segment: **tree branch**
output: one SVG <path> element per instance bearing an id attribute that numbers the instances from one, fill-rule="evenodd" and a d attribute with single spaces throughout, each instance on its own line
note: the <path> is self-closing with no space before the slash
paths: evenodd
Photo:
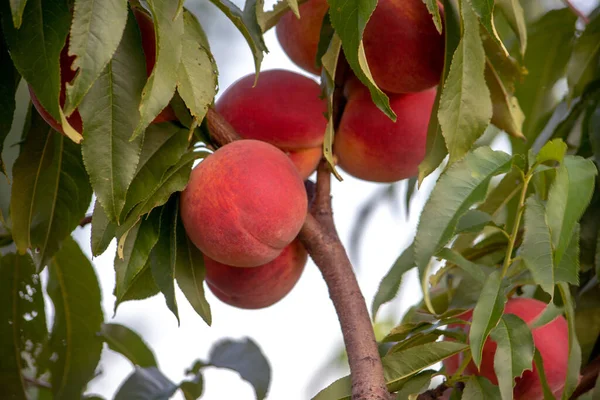
<path id="1" fill-rule="evenodd" d="M 577 387 L 576 388 L 570 399 L 575 399 L 587 392 L 591 390 L 595 387 L 596 380 L 599 374 L 600 370 L 600 357 L 597 357 L 591 362 L 583 368 L 582 372 L 582 376 Z"/>
<path id="2" fill-rule="evenodd" d="M 311 209 L 300 232 L 299 237 L 311 257 L 322 273 L 338 316 L 348 356 L 351 373 L 353 400 L 390 400 L 390 395 L 385 384 L 383 369 L 366 303 L 360 289 L 350 261 L 336 231 L 333 219 L 330 194 L 331 176 L 327 163 L 322 161 L 317 172 L 317 185 Z M 207 115 L 207 122 L 211 136 L 220 146 L 240 138 L 234 130 L 215 109 L 209 108 Z"/>
<path id="3" fill-rule="evenodd" d="M 587 25 L 589 22 L 589 18 L 584 14 L 578 8 L 574 6 L 571 0 L 563 0 L 564 4 L 578 17 Z"/>

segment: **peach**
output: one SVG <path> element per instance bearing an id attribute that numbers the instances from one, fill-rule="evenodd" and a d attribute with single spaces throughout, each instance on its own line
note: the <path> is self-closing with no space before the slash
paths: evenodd
<path id="1" fill-rule="evenodd" d="M 392 93 L 403 93 L 423 91 L 438 84 L 443 69 L 445 42 L 444 35 L 438 33 L 427 9 L 422 0 L 379 0 L 376 8 L 366 26 L 363 37 L 364 48 L 368 64 L 374 80 L 382 90 Z M 278 39 L 284 50 L 293 62 L 309 72 L 318 73 L 315 62 L 322 21 L 328 8 L 326 0 L 309 0 L 300 7 L 301 18 L 297 19 L 290 11 L 282 17 L 276 27 Z"/>
<path id="2" fill-rule="evenodd" d="M 239 140 L 221 147 L 196 166 L 192 172 L 188 185 L 181 195 L 181 217 L 187 233 L 193 243 L 208 257 L 221 263 L 237 267 L 253 267 L 265 264 L 275 259 L 295 238 L 303 224 L 307 211 L 307 197 L 303 182 L 291 160 L 280 150 L 270 144 L 255 140 Z"/>
<path id="3" fill-rule="evenodd" d="M 315 171 L 322 157 L 323 152 L 321 146 L 317 147 L 309 148 L 308 149 L 292 150 L 286 151 L 286 152 L 296 167 L 302 179 L 305 180 Z"/>
<path id="4" fill-rule="evenodd" d="M 329 8 L 326 0 L 310 0 L 299 6 L 300 16 L 300 20 L 290 11 L 284 14 L 276 26 L 276 33 L 278 41 L 289 58 L 298 66 L 308 72 L 319 75 L 321 68 L 317 68 L 316 61 L 321 28 L 323 20 Z"/>
<path id="5" fill-rule="evenodd" d="M 393 182 L 417 175 L 419 164 L 425 156 L 428 123 L 436 94 L 434 89 L 418 93 L 390 95 L 390 104 L 397 116 L 396 124 L 386 116 L 373 104 L 369 91 L 365 86 L 357 84 L 351 80 L 348 84 L 348 101 L 344 110 L 334 141 L 334 152 L 338 158 L 339 166 L 349 174 L 363 180 L 378 182 Z"/>
<path id="6" fill-rule="evenodd" d="M 257 309 L 271 306 L 286 296 L 292 289 L 299 279 L 303 271 L 308 257 L 306 251 L 300 242 L 296 239 L 282 251 L 280 255 L 271 262 L 257 267 L 249 268 L 234 267 L 217 262 L 205 256 L 206 280 L 208 286 L 215 296 L 225 303 L 239 308 L 250 309 Z"/>
<path id="7" fill-rule="evenodd" d="M 568 325 L 566 320 L 563 316 L 559 316 L 549 323 L 532 330 L 532 334 L 535 345 L 541 354 L 548 383 L 554 395 L 560 398 L 563 390 L 568 362 Z M 540 400 L 544 398 L 542 388 L 535 365 L 532 362 L 532 370 L 524 371 L 521 377 L 516 378 L 513 393 L 515 400 Z M 504 313 L 516 315 L 529 324 L 533 322 L 545 309 L 546 303 L 535 299 L 525 298 L 512 298 L 506 303 Z M 465 375 L 479 375 L 485 377 L 495 384 L 499 383 L 494 370 L 494 357 L 497 347 L 496 343 L 489 336 L 484 345 L 481 366 L 479 372 L 472 360 L 467 366 L 464 372 Z M 460 358 L 455 356 L 444 361 L 448 373 L 453 374 L 462 360 L 462 354 Z M 468 320 L 472 319 L 472 311 L 460 315 L 461 319 Z"/>
<path id="8" fill-rule="evenodd" d="M 134 14 L 142 35 L 142 44 L 145 55 L 147 76 L 150 76 L 155 63 L 156 55 L 156 41 L 153 22 L 151 16 L 144 11 L 134 7 Z M 67 36 L 67 40 L 61 52 L 60 57 L 61 90 L 59 100 L 60 106 L 63 107 L 65 102 L 66 96 L 65 86 L 75 78 L 77 72 L 70 69 L 75 58 L 76 57 L 68 55 L 69 39 Z M 30 85 L 29 88 L 31 99 L 33 104 L 40 115 L 54 130 L 64 134 L 61 124 L 54 119 L 43 107 L 39 101 Z M 154 119 L 153 123 L 158 123 L 177 120 L 177 118 L 172 108 L 168 106 Z M 69 123 L 76 131 L 81 133 L 83 128 L 82 120 L 79 112 L 77 109 L 66 119 Z"/>
<path id="9" fill-rule="evenodd" d="M 327 121 L 324 115 L 327 109 L 325 101 L 320 98 L 321 90 L 318 84 L 310 78 L 290 71 L 280 70 L 269 70 L 261 72 L 257 86 L 253 87 L 255 76 L 250 74 L 233 83 L 221 96 L 215 105 L 216 109 L 233 127 L 243 138 L 265 141 L 272 144 L 289 153 L 301 151 L 305 154 L 292 157 L 303 178 L 309 177 L 318 162 L 317 155 L 323 142 Z M 313 149 L 308 153 L 303 152 L 308 149 Z"/>

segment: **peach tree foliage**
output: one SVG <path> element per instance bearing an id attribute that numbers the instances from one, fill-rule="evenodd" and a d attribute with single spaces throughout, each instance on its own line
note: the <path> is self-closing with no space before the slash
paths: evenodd
<path id="1" fill-rule="evenodd" d="M 95 194 L 92 219 L 91 254 L 102 254 L 113 239 L 117 239 L 115 305 L 161 293 L 169 309 L 179 319 L 174 287 L 176 283 L 201 319 L 211 324 L 211 309 L 204 296 L 202 254 L 188 239 L 179 214 L 179 194 L 186 187 L 194 161 L 210 155 L 207 145 L 214 145 L 205 117 L 217 91 L 217 68 L 199 20 L 178 0 L 108 0 L 100 3 L 87 0 L 12 0 L 1 5 L 0 82 L 0 248 L 0 392 L 12 398 L 81 399 L 96 370 L 104 344 L 128 358 L 137 368 L 122 384 L 115 398 L 168 398 L 180 390 L 188 400 L 202 397 L 203 368 L 211 366 L 233 369 L 253 385 L 258 400 L 267 396 L 270 379 L 270 364 L 252 340 L 224 340 L 214 346 L 208 358 L 188 367 L 184 381 L 175 383 L 164 376 L 153 353 L 138 334 L 123 326 L 109 322 L 102 310 L 95 268 L 71 235 L 85 217 Z M 374 322 L 381 307 L 397 297 L 404 272 L 417 268 L 424 301 L 414 306 L 379 344 L 387 389 L 401 399 L 425 391 L 435 375 L 444 375 L 449 386 L 462 381 L 465 390 L 454 390 L 453 398 L 511 398 L 514 380 L 535 361 L 538 371 L 544 370 L 537 354 L 515 350 L 532 345 L 530 332 L 518 318 L 502 318 L 507 297 L 517 293 L 546 301 L 546 319 L 562 313 L 567 319 L 569 356 L 562 398 L 567 399 L 576 389 L 580 372 L 599 356 L 600 302 L 597 290 L 600 267 L 600 195 L 596 184 L 600 153 L 600 15 L 596 9 L 585 22 L 566 7 L 550 10 L 515 0 L 445 0 L 440 14 L 436 0 L 424 0 L 437 29 L 445 31 L 445 64 L 428 129 L 426 155 L 407 193 L 408 201 L 420 183 L 440 166 L 442 171 L 421 214 L 416 236 L 383 278 L 371 307 Z M 392 119 L 396 118 L 385 93 L 376 86 L 365 61 L 361 35 L 377 2 L 329 0 L 330 9 L 321 32 L 318 58 L 323 67 L 321 81 L 329 112 L 323 147 L 324 158 L 333 165 L 332 145 L 335 139 L 335 76 L 342 50 L 351 71 L 369 88 L 374 104 Z M 257 75 L 267 49 L 262 36 L 287 11 L 299 12 L 297 0 L 279 1 L 273 10 L 265 10 L 262 1 L 247 0 L 243 9 L 226 0 L 210 0 L 241 31 L 253 54 Z M 459 353 L 479 366 L 487 337 L 497 338 L 505 361 L 496 364 L 497 387 L 484 378 L 434 370 L 432 366 Z M 132 8 L 145 7 L 150 11 L 156 34 L 156 63 L 148 77 Z M 60 54 L 68 34 L 78 74 L 66 87 L 64 106 L 60 100 Z M 345 376 L 315 396 L 321 400 L 350 398 L 350 378 Z M 29 105 L 28 84 L 44 108 L 61 126 L 66 135 L 59 134 Z M 489 148 L 488 143 L 502 130 L 510 136 L 512 154 Z M 468 335 L 445 327 L 459 323 L 458 313 L 475 308 Z M 168 104 L 177 119 L 161 124 L 150 124 Z M 47 293 L 56 312 L 48 331 L 43 293 Z M 66 118 L 79 108 L 84 132 L 77 132 Z M 49 283 L 43 288 L 39 275 L 46 269 Z M 445 334 L 455 341 L 437 341 Z"/>

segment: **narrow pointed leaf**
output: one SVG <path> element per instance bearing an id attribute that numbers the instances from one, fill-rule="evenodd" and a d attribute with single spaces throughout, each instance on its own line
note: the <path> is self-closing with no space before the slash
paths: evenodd
<path id="1" fill-rule="evenodd" d="M 271 378 L 271 368 L 266 358 L 259 347 L 249 337 L 238 341 L 234 340 L 223 340 L 214 345 L 210 352 L 209 359 L 210 364 L 217 367 L 230 369 L 239 373 L 241 377 L 253 386 L 257 400 L 263 400 L 268 392 Z"/>
<path id="2" fill-rule="evenodd" d="M 490 91 L 493 111 L 491 121 L 492 124 L 508 133 L 512 136 L 520 139 L 524 138 L 522 128 L 525 117 L 520 107 L 517 99 L 513 94 L 508 91 L 494 67 L 489 61 L 486 64 L 485 75 L 486 81 Z"/>
<path id="3" fill-rule="evenodd" d="M 217 67 L 214 58 L 212 57 L 206 36 L 195 16 L 186 10 L 183 14 L 184 30 L 184 35 L 182 41 L 182 56 L 177 75 L 177 84 L 178 92 L 193 116 L 200 122 L 204 117 L 216 94 L 217 84 Z"/>
<path id="4" fill-rule="evenodd" d="M 586 26 L 584 31 L 577 39 L 574 45 L 572 54 L 567 65 L 567 81 L 570 90 L 569 97 L 573 99 L 580 96 L 588 83 L 597 78 L 598 71 L 600 70 L 599 64 L 600 60 L 600 15 L 597 14 Z"/>
<path id="5" fill-rule="evenodd" d="M 160 290 L 154 280 L 150 266 L 148 262 L 136 276 L 136 277 L 121 298 L 121 302 L 136 300 L 141 300 L 149 298 L 160 293 Z"/>
<path id="6" fill-rule="evenodd" d="M 178 388 L 178 386 L 166 377 L 158 368 L 154 367 L 142 368 L 137 367 L 128 377 L 120 387 L 115 396 L 114 400 L 166 400 L 171 398 Z"/>
<path id="7" fill-rule="evenodd" d="M 2 24 L 4 36 L 8 45 L 12 59 L 16 68 L 32 88 L 41 104 L 52 117 L 57 121 L 61 120 L 59 97 L 61 82 L 60 76 L 59 55 L 65 43 L 71 20 L 71 16 L 66 2 L 61 0 L 28 0 L 22 14 L 22 23 L 18 30 L 14 27 L 7 1 L 2 8 Z M 26 3 L 22 0 L 21 7 Z"/>
<path id="8" fill-rule="evenodd" d="M 538 376 L 541 384 L 544 397 L 542 398 L 545 400 L 551 400 L 556 399 L 548 383 L 544 368 L 543 360 L 539 351 L 536 348 L 534 355 L 534 363 L 536 367 Z"/>
<path id="9" fill-rule="evenodd" d="M 160 212 L 157 210 L 150 213 L 149 216 L 139 221 L 130 231 L 125 241 L 123 251 L 123 260 L 115 254 L 114 265 L 116 275 L 115 290 L 114 294 L 116 298 L 115 309 L 124 299 L 127 294 L 144 272 L 147 267 L 150 253 L 158 241 L 159 237 L 159 222 Z"/>
<path id="10" fill-rule="evenodd" d="M 486 84 L 484 75 L 485 63 L 485 54 L 479 31 L 479 24 L 476 16 L 468 5 L 468 0 L 463 0 L 461 11 L 463 22 L 463 35 L 452 59 L 450 70 L 441 95 L 438 116 L 442 131 L 450 156 L 450 163 L 457 161 L 467 152 L 488 126 L 492 115 L 492 106 L 489 89 Z"/>
<path id="11" fill-rule="evenodd" d="M 561 164 L 567 151 L 568 147 L 566 143 L 560 139 L 555 139 L 548 142 L 541 148 L 539 152 L 535 158 L 535 162 L 541 164 L 545 163 L 549 161 L 555 161 Z M 530 169 L 532 163 L 530 159 Z"/>
<path id="12" fill-rule="evenodd" d="M 459 253 L 453 250 L 448 248 L 444 248 L 436 255 L 456 265 L 461 269 L 467 273 L 474 279 L 480 283 L 484 284 L 487 278 L 481 266 L 468 260 Z"/>
<path id="13" fill-rule="evenodd" d="M 175 293 L 175 286 L 174 282 L 177 259 L 177 225 L 179 217 L 179 196 L 172 196 L 170 200 L 161 208 L 159 227 L 159 236 L 157 241 L 150 254 L 149 260 L 152 273 L 154 280 L 164 296 L 168 307 L 173 313 L 180 323 Z"/>
<path id="14" fill-rule="evenodd" d="M 105 0 L 101 2 L 82 0 L 76 0 L 74 5 L 73 20 L 70 33 L 69 55 L 75 56 L 71 68 L 78 71 L 73 81 L 66 84 L 66 93 L 65 114 L 70 115 L 78 106 L 89 89 L 105 68 L 119 45 L 127 20 L 127 0 Z M 86 140 L 88 136 L 86 132 Z"/>
<path id="15" fill-rule="evenodd" d="M 257 8 L 257 20 L 262 32 L 266 32 L 272 28 L 278 23 L 282 16 L 291 10 L 289 0 L 278 0 L 275 4 L 271 10 L 267 11 L 261 10 Z"/>
<path id="16" fill-rule="evenodd" d="M 396 394 L 396 400 L 408 400 L 412 399 L 414 395 L 419 394 L 423 392 L 428 389 L 432 379 L 436 372 L 432 370 L 426 370 L 416 375 L 405 382 L 400 389 Z"/>
<path id="17" fill-rule="evenodd" d="M 2 154 L 5 140 L 10 132 L 16 106 L 15 97 L 18 82 L 15 78 L 15 73 L 12 61 L 8 52 L 8 48 L 5 42 L 4 37 L 0 36 L 0 173 L 7 174 L 6 168 L 3 161 Z"/>
<path id="18" fill-rule="evenodd" d="M 413 244 L 411 244 L 396 260 L 391 268 L 382 280 L 375 295 L 371 309 L 373 319 L 375 319 L 379 308 L 384 304 L 392 300 L 397 294 L 401 284 L 403 274 L 414 267 L 415 267 L 414 250 Z"/>
<path id="19" fill-rule="evenodd" d="M 460 218 L 456 227 L 456 233 L 462 233 L 466 232 L 475 233 L 480 232 L 484 227 L 492 222 L 492 216 L 485 212 L 478 209 L 470 209 Z"/>
<path id="20" fill-rule="evenodd" d="M 560 262 L 555 265 L 555 282 L 564 282 L 579 286 L 580 256 L 580 226 L 578 222 L 573 229 L 571 240 Z"/>
<path id="21" fill-rule="evenodd" d="M 444 21 L 445 49 L 444 70 L 438 88 L 429 121 L 426 145 L 426 156 L 419 166 L 419 172 L 418 181 L 420 185 L 425 177 L 432 173 L 440 164 L 448 154 L 448 152 L 439 121 L 438 114 L 440 98 L 444 86 L 449 72 L 453 55 L 460 41 L 461 35 L 460 19 L 454 3 L 449 0 L 444 0 Z M 437 0 L 433 0 L 429 2 L 435 3 L 435 8 L 438 9 Z"/>
<path id="22" fill-rule="evenodd" d="M 70 234 L 84 217 L 91 200 L 92 192 L 83 163 L 79 147 L 64 136 L 50 129 L 37 113 L 33 112 L 31 127 L 22 152 L 14 165 L 13 174 L 14 181 L 11 199 L 11 215 L 13 223 L 13 237 L 18 249 L 22 253 L 29 249 L 35 249 L 34 258 L 37 268 L 41 269 L 46 263 L 59 249 L 61 241 Z"/>
<path id="23" fill-rule="evenodd" d="M 522 57 L 525 54 L 527 46 L 527 29 L 524 10 L 520 3 L 520 0 L 496 0 L 496 6 L 504 15 L 514 33 L 516 34 L 520 45 L 519 49 Z"/>
<path id="24" fill-rule="evenodd" d="M 47 341 L 47 330 L 43 294 L 40 283 L 40 279 L 29 255 L 6 254 L 0 257 L 0 299 L 0 352 L 0 385 L 3 395 L 16 400 L 24 400 L 30 397 L 27 393 L 29 388 L 25 381 L 26 377 L 34 377 L 39 372 L 37 359 Z"/>
<path id="25" fill-rule="evenodd" d="M 345 57 L 352 70 L 359 80 L 368 87 L 375 105 L 394 121 L 396 120 L 396 116 L 390 106 L 388 97 L 377 86 L 370 72 L 367 62 L 362 40 L 365 28 L 378 2 L 371 0 L 359 0 L 350 2 L 343 0 L 328 0 L 330 20 L 332 25 L 339 36 L 341 40 Z"/>
<path id="26" fill-rule="evenodd" d="M 484 344 L 488 336 L 492 330 L 498 323 L 503 313 L 506 300 L 504 293 L 504 286 L 500 271 L 496 271 L 489 275 L 480 294 L 479 300 L 474 308 L 472 322 L 469 337 L 470 346 L 474 363 L 479 368 L 482 358 L 482 353 Z"/>
<path id="27" fill-rule="evenodd" d="M 501 398 L 498 386 L 492 384 L 489 380 L 484 377 L 480 376 L 472 376 L 466 383 L 462 396 L 462 400 L 500 400 Z"/>
<path id="28" fill-rule="evenodd" d="M 82 102 L 79 108 L 85 128 L 85 139 L 82 144 L 82 153 L 92 186 L 110 221 L 117 222 L 125 204 L 127 190 L 133 179 L 139 159 L 143 141 L 143 134 L 132 141 L 129 140 L 139 120 L 138 104 L 145 81 L 145 65 L 140 34 L 132 13 L 129 13 L 127 25 L 121 41 L 112 59 L 100 74 Z"/>
<path id="29" fill-rule="evenodd" d="M 565 308 L 565 312 L 569 328 L 569 358 L 567 366 L 566 379 L 562 396 L 562 400 L 566 400 L 570 398 L 576 387 L 579 381 L 580 376 L 579 372 L 581 367 L 582 360 L 581 349 L 576 335 L 575 316 L 575 308 L 568 284 L 564 283 L 559 283 L 558 286 Z"/>
<path id="30" fill-rule="evenodd" d="M 143 90 L 140 105 L 140 113 L 141 117 L 133 134 L 132 140 L 141 134 L 167 105 L 173 96 L 177 82 L 177 70 L 181 59 L 182 49 L 181 38 L 183 34 L 183 18 L 181 14 L 174 18 L 178 6 L 177 2 L 169 0 L 148 0 L 148 4 L 153 17 L 156 36 L 156 62 Z"/>
<path id="31" fill-rule="evenodd" d="M 556 264 L 560 263 L 570 241 L 575 225 L 584 212 L 591 199 L 594 190 L 595 178 L 597 174 L 597 170 L 593 161 L 574 156 L 566 156 L 557 171 L 556 177 L 548 195 L 547 210 L 547 216 L 550 229 L 552 233 L 552 241 L 555 251 L 554 260 Z"/>
<path id="32" fill-rule="evenodd" d="M 121 354 L 131 361 L 135 365 L 141 367 L 157 367 L 157 363 L 153 352 L 137 333 L 123 325 L 114 323 L 104 323 L 100 331 L 103 339 L 109 346 L 113 350 Z"/>
<path id="33" fill-rule="evenodd" d="M 257 78 L 264 55 L 268 50 L 264 41 L 261 28 L 259 24 L 259 20 L 258 16 L 263 5 L 263 1 L 253 0 L 247 0 L 243 11 L 230 0 L 210 0 L 213 4 L 223 12 L 231 21 L 245 38 L 253 54 L 255 67 Z M 256 4 L 259 3 L 260 7 Z"/>
<path id="34" fill-rule="evenodd" d="M 435 24 L 437 30 L 441 33 L 442 31 L 442 24 L 440 12 L 440 8 L 437 0 L 423 0 L 428 10 L 432 16 L 434 24 Z"/>
<path id="35" fill-rule="evenodd" d="M 187 234 L 180 217 L 177 222 L 177 250 L 175 275 L 178 285 L 187 299 L 194 309 L 203 319 L 210 326 L 212 322 L 212 316 L 210 306 L 206 299 L 203 284 L 205 276 L 205 269 L 203 256 L 199 249 L 191 242 Z"/>
<path id="36" fill-rule="evenodd" d="M 98 256 L 105 252 L 108 247 L 115 236 L 116 225 L 110 222 L 101 204 L 96 200 L 94 207 L 92 216 L 91 237 L 91 250 L 93 256 Z"/>
<path id="37" fill-rule="evenodd" d="M 503 51 L 504 53 L 508 55 L 508 52 L 504 46 L 504 45 L 499 37 L 495 27 L 493 13 L 494 12 L 495 0 L 465 0 L 471 3 L 470 5 L 475 13 L 478 17 L 481 23 L 488 32 L 491 37 Z M 462 6 L 468 6 L 468 3 L 466 3 Z"/>
<path id="38" fill-rule="evenodd" d="M 492 331 L 490 337 L 496 342 L 498 347 L 494 356 L 494 368 L 499 384 L 502 400 L 511 400 L 513 395 L 513 389 L 515 382 L 515 378 L 520 377 L 525 370 L 532 370 L 533 359 L 535 348 L 532 335 L 530 329 L 524 321 L 517 316 L 512 314 L 503 315 L 498 324 Z"/>
<path id="39" fill-rule="evenodd" d="M 554 291 L 554 286 L 555 282 L 551 235 L 550 229 L 543 204 L 533 195 L 526 200 L 524 219 L 524 234 L 523 243 L 521 247 L 521 256 L 526 266 L 530 271 L 534 280 L 543 290 L 552 295 Z"/>
<path id="40" fill-rule="evenodd" d="M 68 237 L 63 243 L 59 252 L 53 257 L 49 266 L 50 276 L 48 286 L 48 293 L 54 305 L 55 315 L 50 344 L 50 348 L 57 357 L 52 366 L 52 389 L 55 399 L 72 399 L 80 397 L 88 382 L 93 376 L 99 361 L 102 348 L 102 341 L 98 335 L 103 321 L 99 283 L 92 265 L 72 238 Z"/>
<path id="41" fill-rule="evenodd" d="M 11 12 L 12 14 L 13 24 L 16 29 L 19 29 L 21 25 L 24 11 L 27 1 L 28 0 L 10 0 Z"/>

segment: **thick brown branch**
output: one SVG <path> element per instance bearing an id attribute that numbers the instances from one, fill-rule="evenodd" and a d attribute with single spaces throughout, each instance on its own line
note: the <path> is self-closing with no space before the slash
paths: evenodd
<path id="1" fill-rule="evenodd" d="M 600 357 L 599 356 L 582 369 L 582 375 L 578 385 L 570 399 L 575 399 L 587 392 L 591 390 L 595 387 L 596 380 L 599 374 L 600 370 Z"/>
<path id="2" fill-rule="evenodd" d="M 211 138 L 219 147 L 232 142 L 241 138 L 234 129 L 224 117 L 211 107 L 209 107 L 206 116 L 207 123 Z"/>
<path id="3" fill-rule="evenodd" d="M 81 227 L 86 227 L 84 226 L 92 222 L 92 215 L 86 215 L 85 217 L 80 220 L 79 225 Z"/>

